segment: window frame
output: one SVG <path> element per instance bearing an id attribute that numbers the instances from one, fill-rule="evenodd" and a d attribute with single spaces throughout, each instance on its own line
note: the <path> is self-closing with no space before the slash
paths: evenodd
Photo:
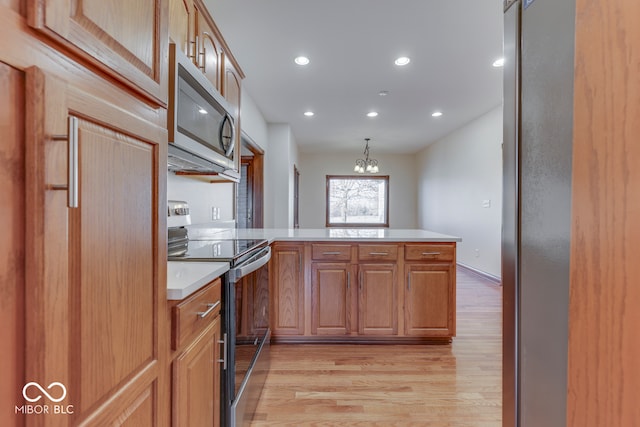
<path id="1" fill-rule="evenodd" d="M 327 228 L 389 228 L 390 219 L 389 205 L 389 181 L 390 183 L 389 175 L 326 175 L 325 198 L 325 224 Z M 330 183 L 332 179 L 380 180 L 385 182 L 385 219 L 384 223 L 330 223 Z"/>

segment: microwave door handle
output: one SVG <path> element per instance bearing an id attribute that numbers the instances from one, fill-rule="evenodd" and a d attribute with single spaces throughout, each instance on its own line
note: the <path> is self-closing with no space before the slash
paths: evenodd
<path id="1" fill-rule="evenodd" d="M 235 129 L 233 127 L 233 123 L 229 114 L 225 114 L 224 118 L 220 124 L 220 128 L 218 130 L 218 139 L 220 144 L 220 148 L 224 151 L 225 156 L 229 157 L 229 156 L 233 151 L 234 139 L 233 141 L 234 133 Z M 225 126 L 228 122 L 231 130 L 231 135 L 227 136 L 224 135 Z M 225 147 L 224 141 L 227 137 L 229 140 L 229 146 Z"/>
<path id="2" fill-rule="evenodd" d="M 231 116 L 227 113 L 224 118 L 220 125 L 219 132 L 219 142 L 221 146 L 225 153 L 225 156 L 229 157 L 233 153 L 235 142 L 235 128 Z M 224 136 L 224 130 L 227 123 L 229 124 L 230 130 L 230 134 L 228 137 Z M 229 137 L 229 146 L 225 149 L 224 139 Z"/>

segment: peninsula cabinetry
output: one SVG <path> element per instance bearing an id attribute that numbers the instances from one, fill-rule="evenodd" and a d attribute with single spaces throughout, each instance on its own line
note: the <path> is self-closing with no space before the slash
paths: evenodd
<path id="1" fill-rule="evenodd" d="M 379 264 L 366 263 L 358 265 L 359 276 L 358 299 L 358 331 L 359 335 L 393 336 L 398 334 L 398 318 L 396 264 L 383 263 Z"/>
<path id="2" fill-rule="evenodd" d="M 405 249 L 405 274 L 406 278 L 405 301 L 405 335 L 409 336 L 432 337 L 449 337 L 455 335 L 455 247 L 450 244 L 406 244 Z"/>
<path id="3" fill-rule="evenodd" d="M 305 291 L 304 287 L 305 281 L 303 265 L 304 259 L 304 244 L 294 243 L 281 244 L 277 243 L 273 248 L 271 264 L 269 269 L 272 273 L 270 282 L 272 301 L 271 305 L 273 335 L 304 335 L 304 320 L 305 310 L 304 297 Z"/>
<path id="4" fill-rule="evenodd" d="M 350 342 L 375 341 L 404 342 L 447 341 L 455 335 L 455 243 L 414 244 L 406 243 L 364 243 L 339 241 L 341 242 L 314 242 L 278 243 L 274 245 L 275 256 L 273 260 L 272 297 L 275 314 L 273 321 L 274 340 L 286 342 Z"/>

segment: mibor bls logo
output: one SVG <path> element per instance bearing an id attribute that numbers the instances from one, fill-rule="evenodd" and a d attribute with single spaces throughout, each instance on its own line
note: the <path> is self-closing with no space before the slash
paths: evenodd
<path id="1" fill-rule="evenodd" d="M 31 403 L 20 406 L 15 405 L 15 414 L 42 414 L 65 415 L 73 414 L 74 410 L 73 405 L 67 405 L 59 404 L 67 397 L 67 391 L 65 386 L 59 382 L 53 382 L 48 385 L 46 389 L 36 382 L 29 382 L 22 388 L 22 394 L 25 400 Z M 45 401 L 40 402 L 44 395 L 48 401 L 53 402 L 53 404 L 44 403 Z"/>

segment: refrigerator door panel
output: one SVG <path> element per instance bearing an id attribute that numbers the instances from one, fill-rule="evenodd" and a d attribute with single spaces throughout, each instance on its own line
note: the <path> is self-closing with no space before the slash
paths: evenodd
<path id="1" fill-rule="evenodd" d="M 503 427 L 517 427 L 518 389 L 518 278 L 519 205 L 519 138 L 520 124 L 519 120 L 520 108 L 520 32 L 521 2 L 511 2 L 505 4 L 507 8 L 504 18 L 504 49 L 505 63 L 503 71 L 504 80 L 503 119 L 503 192 L 502 237 L 502 274 L 503 296 Z"/>

